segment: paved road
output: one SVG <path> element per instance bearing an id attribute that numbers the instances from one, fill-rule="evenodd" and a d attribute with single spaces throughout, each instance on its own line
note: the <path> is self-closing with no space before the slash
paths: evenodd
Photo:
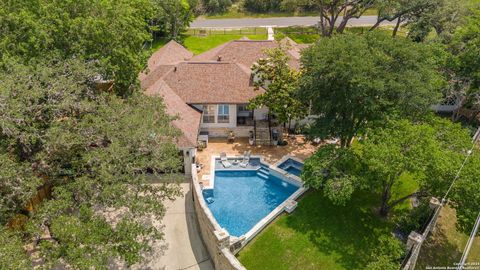
<path id="1" fill-rule="evenodd" d="M 233 28 L 256 27 L 274 26 L 275 27 L 302 26 L 312 26 L 317 24 L 319 20 L 319 17 L 276 17 L 274 18 L 256 18 L 234 19 L 197 19 L 191 23 L 190 28 Z M 357 19 L 350 19 L 348 25 L 351 26 L 369 26 L 375 24 L 378 16 L 363 16 Z M 394 25 L 396 22 L 386 22 L 381 25 Z M 336 23 L 341 23 L 342 18 L 340 16 Z"/>

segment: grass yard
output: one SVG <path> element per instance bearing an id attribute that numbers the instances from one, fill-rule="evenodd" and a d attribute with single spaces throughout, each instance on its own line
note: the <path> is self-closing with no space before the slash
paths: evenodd
<path id="1" fill-rule="evenodd" d="M 296 42 L 300 44 L 311 44 L 316 42 L 320 37 L 318 33 L 318 29 L 314 27 L 287 27 L 283 28 L 275 28 L 274 30 L 276 35 L 276 39 L 281 39 L 285 36 L 287 36 Z"/>
<path id="2" fill-rule="evenodd" d="M 186 48 L 195 54 L 199 54 L 203 52 L 207 51 L 222 44 L 232 40 L 237 40 L 245 36 L 253 40 L 266 40 L 267 38 L 266 34 L 248 35 L 228 34 L 224 35 L 220 34 L 221 35 L 214 35 L 202 37 L 200 36 L 188 36 L 184 38 L 183 44 Z"/>
<path id="3" fill-rule="evenodd" d="M 311 44 L 316 42 L 320 37 L 317 27 L 301 27 L 293 26 L 295 27 L 276 28 L 275 31 L 277 37 L 281 39 L 282 36 L 287 36 L 296 42 L 300 44 Z M 346 27 L 345 32 L 361 34 L 369 31 L 370 27 Z M 401 27 L 396 35 L 406 37 L 408 33 L 406 27 Z M 393 30 L 393 27 L 379 27 L 378 30 L 385 31 L 391 34 Z"/>
<path id="4" fill-rule="evenodd" d="M 417 262 L 416 269 L 421 270 L 426 269 L 427 266 L 448 266 L 453 267 L 454 263 L 458 263 L 460 260 L 464 249 L 469 237 L 468 235 L 458 231 L 456 227 L 456 210 L 447 206 L 448 207 L 443 208 L 438 221 L 436 229 L 423 245 Z M 468 261 L 474 263 L 480 263 L 480 235 L 475 240 L 469 254 Z"/>
<path id="5" fill-rule="evenodd" d="M 229 41 L 233 40 L 237 40 L 245 36 L 253 40 L 266 40 L 267 38 L 266 30 L 262 32 L 261 30 L 249 31 L 248 29 L 242 32 L 246 34 L 240 34 L 239 29 L 226 34 L 220 33 L 214 33 L 211 35 L 204 36 L 190 35 L 184 35 L 182 39 L 182 45 L 195 54 L 199 54 L 204 52 Z M 150 50 L 151 54 L 152 53 L 159 49 L 169 41 L 165 39 L 158 39 L 152 43 Z M 256 32 L 258 34 L 253 34 Z"/>
<path id="6" fill-rule="evenodd" d="M 378 239 L 382 236 L 390 236 L 395 225 L 390 221 L 380 218 L 374 210 L 378 205 L 378 197 L 367 193 L 357 193 L 346 206 L 335 206 L 319 192 L 310 191 L 300 201 L 298 207 L 292 215 L 283 215 L 268 227 L 239 253 L 239 260 L 248 269 L 321 269 L 336 270 L 365 269 L 366 265 L 370 262 L 371 254 L 378 245 Z"/>

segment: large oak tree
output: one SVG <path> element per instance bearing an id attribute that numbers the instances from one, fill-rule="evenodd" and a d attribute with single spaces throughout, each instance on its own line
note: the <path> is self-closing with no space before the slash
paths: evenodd
<path id="1" fill-rule="evenodd" d="M 408 120 L 401 120 L 390 122 L 386 128 L 376 128 L 369 131 L 368 136 L 359 140 L 353 147 L 345 149 L 334 146 L 323 147 L 313 156 L 306 161 L 304 171 L 302 176 L 307 185 L 317 188 L 323 188 L 325 195 L 337 204 L 342 204 L 349 200 L 356 189 L 369 190 L 379 198 L 379 213 L 385 216 L 397 205 L 415 196 L 419 198 L 433 196 L 440 198 L 444 196 L 472 145 L 468 130 L 448 120 L 434 117 L 423 123 L 413 123 Z M 478 150 L 476 150 L 461 175 L 458 182 L 449 197 L 453 199 L 453 205 L 460 213 L 460 221 L 463 228 L 471 228 L 475 217 L 472 213 L 478 212 L 478 192 L 480 184 L 474 177 L 480 167 L 478 156 Z M 394 197 L 401 181 L 407 181 L 406 186 L 417 186 L 418 188 L 399 197 Z"/>
<path id="2" fill-rule="evenodd" d="M 439 61 L 443 59 L 442 51 L 427 45 L 415 43 L 403 38 L 393 39 L 382 32 L 373 32 L 362 35 L 347 34 L 319 40 L 316 44 L 304 51 L 302 58 L 303 65 L 299 96 L 305 104 L 309 104 L 313 114 L 317 115 L 316 121 L 312 126 L 312 135 L 320 138 L 335 137 L 340 138 L 342 147 L 348 147 L 353 137 L 362 133 L 368 126 L 383 125 L 384 121 L 393 115 L 407 116 L 413 118 L 420 117 L 429 110 L 430 106 L 438 102 L 441 95 L 441 89 L 444 84 L 443 78 L 438 71 Z"/>
<path id="3" fill-rule="evenodd" d="M 172 118 L 166 114 L 162 99 L 135 94 L 126 100 L 101 91 L 95 84 L 97 69 L 79 59 L 65 61 L 51 60 L 35 66 L 25 66 L 15 62 L 6 64 L 0 80 L 0 191 L 2 195 L 0 207 L 1 226 L 18 218 L 18 214 L 26 215 L 28 220 L 15 227 L 22 232 L 25 244 L 36 244 L 45 265 L 65 264 L 77 269 L 104 269 L 115 260 L 131 265 L 140 262 L 155 243 L 162 239 L 161 229 L 151 221 L 161 219 L 165 210 L 161 201 L 178 195 L 178 186 L 174 184 L 181 167 L 181 160 L 174 142 L 179 131 L 171 125 Z M 33 212 L 25 209 L 28 200 L 41 185 L 51 191 L 43 201 L 35 203 Z M 157 179 L 161 182 L 152 186 L 151 179 Z M 2 232 L 2 237 L 16 239 Z"/>

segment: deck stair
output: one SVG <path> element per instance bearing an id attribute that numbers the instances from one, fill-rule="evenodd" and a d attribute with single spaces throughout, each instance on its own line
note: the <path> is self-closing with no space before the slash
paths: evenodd
<path id="1" fill-rule="evenodd" d="M 256 121 L 255 134 L 255 144 L 258 145 L 271 145 L 271 137 L 269 127 L 268 125 L 268 121 Z"/>
<path id="2" fill-rule="evenodd" d="M 257 174 L 258 176 L 264 179 L 268 179 L 269 177 L 270 171 L 268 167 L 269 166 L 267 166 L 263 164 L 261 164 L 259 170 L 258 168 Z"/>

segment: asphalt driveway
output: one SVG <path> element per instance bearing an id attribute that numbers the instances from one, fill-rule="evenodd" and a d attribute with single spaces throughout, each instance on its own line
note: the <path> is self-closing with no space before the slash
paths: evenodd
<path id="1" fill-rule="evenodd" d="M 236 28 L 259 27 L 265 27 L 269 26 L 276 27 L 301 26 L 313 26 L 317 24 L 319 20 L 319 17 L 314 16 L 312 17 L 284 17 L 262 18 L 227 19 L 196 19 L 191 23 L 190 28 Z M 375 24 L 377 20 L 377 16 L 363 16 L 357 19 L 354 18 L 349 20 L 348 26 L 371 26 Z M 380 25 L 395 25 L 395 22 L 385 22 Z M 341 23 L 342 17 L 338 18 L 337 23 Z"/>

